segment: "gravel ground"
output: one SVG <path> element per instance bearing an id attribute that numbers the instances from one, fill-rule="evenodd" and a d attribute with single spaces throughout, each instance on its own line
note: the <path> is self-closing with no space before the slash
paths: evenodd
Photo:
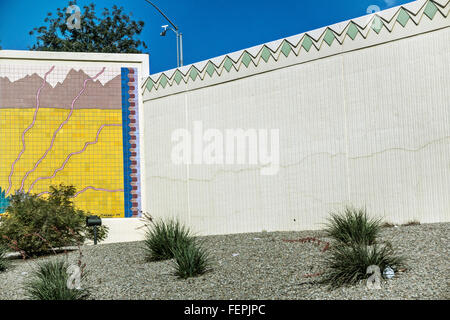
<path id="1" fill-rule="evenodd" d="M 305 277 L 306 274 L 314 274 L 322 271 L 320 262 L 324 255 L 321 251 L 325 244 L 317 245 L 313 243 L 287 242 L 282 240 L 315 237 L 328 242 L 322 231 L 259 233 L 203 237 L 213 257 L 213 270 L 199 277 L 181 280 L 172 275 L 172 261 L 146 263 L 142 254 L 142 242 L 111 244 L 83 247 L 83 259 L 90 273 L 85 283 L 92 287 L 93 299 L 177 299 L 198 300 L 219 299 L 223 300 L 236 299 L 297 299 L 450 299 L 449 273 L 450 269 L 449 258 L 450 223 L 403 226 L 383 229 L 382 238 L 391 241 L 398 253 L 407 256 L 406 271 L 395 275 L 394 279 L 382 280 L 382 288 L 378 290 L 367 290 L 364 283 L 351 287 L 329 291 L 325 286 L 314 283 L 315 277 Z M 14 260 L 10 268 L 5 272 L 0 274 L 0 299 L 24 299 L 21 282 L 28 277 L 35 266 L 35 262 L 50 258 L 46 257 L 30 261 Z M 71 252 L 68 256 L 70 261 L 77 261 L 78 252 Z"/>

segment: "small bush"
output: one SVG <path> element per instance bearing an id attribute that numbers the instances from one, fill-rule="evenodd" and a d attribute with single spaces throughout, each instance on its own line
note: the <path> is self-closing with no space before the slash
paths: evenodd
<path id="1" fill-rule="evenodd" d="M 151 221 L 147 226 L 144 243 L 145 256 L 148 261 L 158 261 L 170 259 L 174 258 L 174 249 L 180 246 L 184 246 L 192 242 L 194 238 L 191 234 L 190 230 L 180 223 L 179 221 L 171 219 L 167 221 L 159 220 L 155 222 L 148 216 L 147 219 Z"/>
<path id="2" fill-rule="evenodd" d="M 209 269 L 210 261 L 209 253 L 208 252 L 201 243 L 197 241 L 185 244 L 177 247 L 174 251 L 175 265 L 174 263 L 175 274 L 180 278 L 184 279 L 204 274 Z"/>
<path id="3" fill-rule="evenodd" d="M 86 226 L 86 217 L 90 214 L 75 208 L 72 202 L 72 198 L 76 192 L 75 187 L 61 185 L 58 187 L 51 187 L 49 196 L 45 198 L 30 194 L 20 193 L 10 196 L 9 205 L 6 211 L 7 217 L 0 222 L 0 244 L 11 246 L 13 242 L 15 250 L 21 250 L 28 256 L 35 256 L 40 254 L 47 253 L 54 248 L 58 248 L 68 246 L 72 246 L 84 243 L 86 238 L 91 238 L 90 230 Z M 100 241 L 106 237 L 107 229 L 104 225 L 99 228 Z"/>
<path id="4" fill-rule="evenodd" d="M 32 273 L 31 279 L 25 282 L 24 289 L 27 297 L 33 300 L 84 300 L 88 298 L 90 294 L 90 290 L 86 288 L 76 289 L 68 289 L 67 282 L 69 278 L 68 270 L 69 266 L 64 260 L 54 259 L 38 264 L 37 270 Z"/>
<path id="5" fill-rule="evenodd" d="M 97 226 L 97 241 L 99 242 L 103 241 L 107 238 L 109 231 L 109 227 L 104 225 L 100 225 L 102 226 Z M 94 240 L 95 235 L 94 231 L 94 227 L 86 227 L 84 234 L 85 234 L 86 239 L 93 240 Z"/>
<path id="6" fill-rule="evenodd" d="M 395 224 L 394 224 L 390 222 L 385 222 L 383 223 L 382 223 L 381 227 L 384 228 L 391 228 L 395 227 Z"/>
<path id="7" fill-rule="evenodd" d="M 332 213 L 329 219 L 325 229 L 326 234 L 342 244 L 361 244 L 370 245 L 374 244 L 381 229 L 381 220 L 373 219 L 368 218 L 367 214 L 365 209 L 358 209 L 347 207 L 343 213 Z"/>
<path id="8" fill-rule="evenodd" d="M 0 246 L 0 272 L 1 272 L 5 271 L 8 267 L 9 263 L 9 261 L 5 256 L 8 250 L 7 249 L 7 248 L 1 245 Z"/>
<path id="9" fill-rule="evenodd" d="M 396 256 L 390 243 L 386 242 L 384 245 L 376 244 L 372 246 L 361 244 L 340 245 L 332 247 L 328 255 L 325 259 L 325 264 L 328 270 L 323 274 L 322 282 L 329 285 L 331 288 L 335 288 L 347 285 L 355 284 L 359 281 L 367 278 L 366 271 L 369 266 L 374 265 L 379 266 L 381 273 L 388 266 L 396 270 L 403 265 L 404 258 L 400 256 Z"/>
<path id="10" fill-rule="evenodd" d="M 402 225 L 403 226 L 414 226 L 422 224 L 420 222 L 416 220 L 411 220 L 413 221 L 410 221 Z"/>

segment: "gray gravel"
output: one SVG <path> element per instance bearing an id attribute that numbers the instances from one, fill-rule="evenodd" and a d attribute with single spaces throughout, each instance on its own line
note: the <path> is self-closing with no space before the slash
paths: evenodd
<path id="1" fill-rule="evenodd" d="M 306 278 L 305 274 L 313 274 L 322 271 L 320 262 L 324 255 L 321 251 L 324 245 L 317 245 L 312 243 L 286 242 L 282 239 L 296 239 L 308 237 L 317 237 L 324 241 L 329 241 L 321 231 L 259 233 L 204 237 L 205 242 L 211 253 L 214 261 L 213 270 L 202 276 L 185 280 L 177 279 L 172 273 L 172 261 L 145 263 L 142 253 L 142 242 L 100 245 L 83 247 L 83 259 L 90 273 L 85 284 L 92 286 L 94 299 L 184 299 L 190 300 L 225 299 L 359 299 L 449 299 L 449 257 L 450 223 L 441 223 L 383 229 L 382 238 L 391 241 L 398 253 L 407 256 L 407 271 L 397 274 L 392 280 L 382 280 L 382 288 L 378 290 L 367 290 L 364 283 L 351 287 L 329 291 L 325 286 L 313 283 L 317 277 Z M 28 277 L 35 266 L 36 261 L 41 261 L 49 257 L 31 261 L 13 260 L 11 267 L 5 272 L 0 274 L 0 299 L 23 299 L 22 281 Z M 70 252 L 68 256 L 70 262 L 77 262 L 78 252 Z"/>

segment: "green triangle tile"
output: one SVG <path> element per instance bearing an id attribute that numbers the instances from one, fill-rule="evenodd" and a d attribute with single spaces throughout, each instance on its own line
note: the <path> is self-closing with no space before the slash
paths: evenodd
<path id="1" fill-rule="evenodd" d="M 288 57 L 290 52 L 292 51 L 292 48 L 290 44 L 286 41 L 284 41 L 282 46 L 281 51 L 284 55 L 286 57 Z"/>
<path id="2" fill-rule="evenodd" d="M 226 71 L 229 72 L 230 72 L 231 68 L 233 67 L 233 63 L 231 59 L 227 56 L 225 59 L 224 65 L 223 65 Z"/>
<path id="3" fill-rule="evenodd" d="M 246 51 L 245 51 L 243 56 L 242 59 L 242 63 L 248 68 L 249 65 L 252 60 L 250 54 Z"/>
<path id="4" fill-rule="evenodd" d="M 149 80 L 147 82 L 146 87 L 149 92 L 151 92 L 152 88 L 153 90 L 154 84 L 154 83 L 152 79 L 150 77 Z"/>
<path id="5" fill-rule="evenodd" d="M 424 12 L 428 17 L 431 21 L 433 19 L 435 15 L 438 10 L 438 9 L 434 3 L 430 1 L 429 1 L 424 11 Z"/>
<path id="6" fill-rule="evenodd" d="M 164 89 L 168 83 L 168 79 L 166 75 L 164 73 L 161 77 L 160 82 L 160 86 L 161 84 Z"/>
<path id="7" fill-rule="evenodd" d="M 174 78 L 175 82 L 179 85 L 181 81 L 183 78 L 183 77 L 180 71 L 178 70 L 177 70 Z"/>
<path id="8" fill-rule="evenodd" d="M 308 53 L 309 51 L 310 50 L 312 45 L 313 45 L 313 43 L 311 39 L 308 35 L 305 35 L 302 45 L 303 49 L 304 48 Z"/>
<path id="9" fill-rule="evenodd" d="M 375 16 L 372 22 L 372 24 L 371 28 L 378 34 L 382 29 L 383 25 L 384 25 L 382 20 L 379 16 Z"/>
<path id="10" fill-rule="evenodd" d="M 265 46 L 264 46 L 261 54 L 261 58 L 267 63 L 270 57 L 271 57 L 271 53 L 269 49 Z"/>
<path id="11" fill-rule="evenodd" d="M 353 40 L 355 39 L 359 31 L 356 25 L 352 22 L 349 27 L 347 31 L 347 35 Z"/>
<path id="12" fill-rule="evenodd" d="M 199 73 L 198 70 L 194 67 L 192 67 L 190 73 L 190 77 L 194 82 L 196 79 L 198 75 L 199 77 Z"/>
<path id="13" fill-rule="evenodd" d="M 212 62 L 209 62 L 206 68 L 206 72 L 208 73 L 210 77 L 212 77 L 215 71 L 215 68 Z"/>
<path id="14" fill-rule="evenodd" d="M 335 38 L 335 36 L 333 32 L 328 28 L 324 37 L 324 41 L 330 46 L 331 46 Z"/>
<path id="15" fill-rule="evenodd" d="M 405 27 L 407 23 L 410 18 L 409 14 L 402 8 L 401 8 L 400 12 L 397 18 L 397 21 L 404 27 Z"/>

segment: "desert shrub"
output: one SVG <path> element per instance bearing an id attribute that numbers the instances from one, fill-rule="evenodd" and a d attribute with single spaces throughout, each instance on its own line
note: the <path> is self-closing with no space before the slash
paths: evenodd
<path id="1" fill-rule="evenodd" d="M 2 272 L 6 270 L 9 264 L 9 260 L 6 258 L 6 254 L 8 250 L 7 249 L 5 246 L 1 245 L 0 246 L 0 272 Z"/>
<path id="2" fill-rule="evenodd" d="M 355 284 L 359 281 L 367 278 L 366 271 L 369 266 L 374 265 L 379 266 L 381 273 L 388 265 L 395 270 L 403 265 L 404 257 L 396 255 L 390 243 L 386 242 L 383 244 L 376 244 L 369 246 L 362 244 L 353 244 L 333 246 L 325 259 L 325 265 L 327 269 L 322 278 L 322 282 L 329 285 L 331 288 L 335 288 L 347 285 Z"/>
<path id="3" fill-rule="evenodd" d="M 370 245 L 374 244 L 381 230 L 381 220 L 369 218 L 365 209 L 357 209 L 350 207 L 346 207 L 343 213 L 332 213 L 326 225 L 325 231 L 328 236 L 343 244 L 361 244 Z"/>
<path id="4" fill-rule="evenodd" d="M 58 187 L 51 187 L 49 196 L 45 198 L 30 194 L 18 193 L 10 196 L 6 219 L 2 219 L 0 226 L 0 240 L 2 244 L 11 246 L 14 242 L 14 249 L 21 250 L 28 256 L 32 256 L 47 253 L 54 248 L 58 248 L 68 246 L 72 246 L 84 243 L 85 239 L 91 237 L 90 231 L 86 225 L 86 217 L 90 214 L 79 209 L 75 208 L 71 200 L 76 192 L 75 187 L 61 185 Z M 101 226 L 99 234 L 100 236 L 99 241 L 103 240 L 106 236 L 107 230 L 106 226 Z"/>
<path id="5" fill-rule="evenodd" d="M 100 226 L 97 226 L 97 241 L 99 242 L 103 241 L 107 238 L 109 230 L 109 227 L 108 227 L 104 225 Z M 86 227 L 85 237 L 90 240 L 94 240 L 94 227 Z"/>
<path id="6" fill-rule="evenodd" d="M 185 279 L 190 277 L 194 277 L 205 273 L 209 268 L 210 263 L 210 259 L 209 252 L 205 248 L 201 242 L 197 241 L 193 241 L 179 246 L 174 249 L 174 257 L 175 261 L 174 266 L 175 274 L 180 278 Z"/>
<path id="7" fill-rule="evenodd" d="M 30 279 L 24 283 L 24 288 L 25 294 L 29 299 L 36 300 L 83 300 L 88 298 L 90 294 L 90 290 L 87 288 L 75 289 L 69 289 L 67 283 L 69 278 L 68 269 L 69 268 L 68 264 L 65 260 L 57 259 L 53 259 L 44 262 L 38 263 L 37 268 L 31 275 Z M 81 279 L 85 278 L 82 274 Z"/>
<path id="8" fill-rule="evenodd" d="M 416 226 L 421 224 L 420 222 L 416 220 L 411 220 L 413 221 L 410 221 L 402 225 L 403 226 Z"/>
<path id="9" fill-rule="evenodd" d="M 390 222 L 383 222 L 381 225 L 382 228 L 391 228 L 395 227 L 395 224 L 394 224 Z"/>
<path id="10" fill-rule="evenodd" d="M 174 250 L 179 246 L 184 246 L 192 242 L 194 238 L 191 234 L 190 230 L 179 222 L 178 220 L 170 219 L 166 221 L 162 220 L 153 221 L 148 215 L 149 222 L 145 235 L 144 246 L 145 256 L 148 261 L 157 261 L 171 259 L 174 257 Z"/>

